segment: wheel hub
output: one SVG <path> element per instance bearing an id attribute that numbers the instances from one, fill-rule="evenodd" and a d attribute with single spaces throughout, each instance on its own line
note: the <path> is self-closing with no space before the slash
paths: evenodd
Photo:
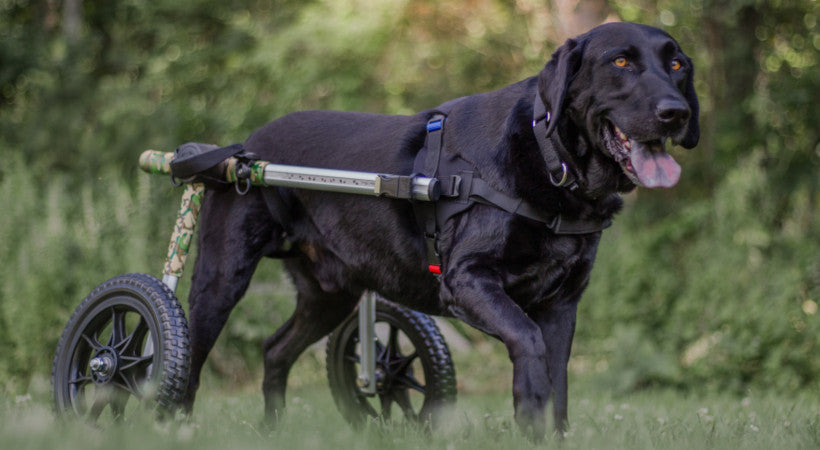
<path id="1" fill-rule="evenodd" d="M 384 368 L 378 367 L 375 372 L 376 384 L 377 390 L 382 391 L 385 389 L 386 379 L 387 375 L 383 369 Z"/>
<path id="2" fill-rule="evenodd" d="M 95 383 L 104 384 L 109 382 L 117 371 L 118 361 L 116 352 L 110 348 L 104 348 L 96 354 L 96 356 L 89 361 L 89 367 L 91 370 L 91 376 Z"/>

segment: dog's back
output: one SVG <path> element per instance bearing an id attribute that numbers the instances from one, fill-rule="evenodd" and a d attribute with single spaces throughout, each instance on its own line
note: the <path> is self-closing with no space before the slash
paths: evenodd
<path id="1" fill-rule="evenodd" d="M 386 173 L 410 173 L 415 155 L 423 144 L 426 120 L 423 114 L 410 116 L 373 114 L 365 113 L 315 110 L 291 113 L 269 123 L 252 134 L 245 143 L 246 149 L 273 163 L 350 170 L 355 170 Z"/>

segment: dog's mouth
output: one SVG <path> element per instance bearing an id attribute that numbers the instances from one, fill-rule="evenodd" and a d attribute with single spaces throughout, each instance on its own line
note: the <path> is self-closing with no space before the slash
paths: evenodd
<path id="1" fill-rule="evenodd" d="M 671 155 L 664 150 L 666 139 L 660 139 L 644 141 L 638 141 L 630 138 L 615 124 L 607 121 L 603 127 L 603 142 L 615 161 L 619 163 L 626 175 L 637 185 L 649 188 L 663 187 L 667 188 L 676 185 L 680 177 L 681 168 Z"/>

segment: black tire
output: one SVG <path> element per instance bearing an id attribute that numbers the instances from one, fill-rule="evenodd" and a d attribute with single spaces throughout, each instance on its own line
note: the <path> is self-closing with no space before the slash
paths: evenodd
<path id="1" fill-rule="evenodd" d="M 354 313 L 331 334 L 327 344 L 327 367 L 330 389 L 337 407 L 347 421 L 355 426 L 361 425 L 369 418 L 385 421 L 395 421 L 391 411 L 396 405 L 405 421 L 435 426 L 436 414 L 445 406 L 455 404 L 456 390 L 455 372 L 447 345 L 434 321 L 427 315 L 398 306 L 378 297 L 376 305 L 376 346 L 377 394 L 369 396 L 363 393 L 357 383 L 360 360 L 358 328 L 358 313 Z"/>
<path id="2" fill-rule="evenodd" d="M 173 412 L 179 405 L 186 387 L 190 365 L 188 330 L 184 311 L 172 291 L 156 277 L 144 274 L 125 274 L 113 278 L 96 287 L 76 309 L 70 318 L 58 342 L 51 375 L 56 412 L 67 416 L 72 415 L 98 425 L 119 421 L 129 417 L 135 410 L 154 409 L 161 416 Z"/>

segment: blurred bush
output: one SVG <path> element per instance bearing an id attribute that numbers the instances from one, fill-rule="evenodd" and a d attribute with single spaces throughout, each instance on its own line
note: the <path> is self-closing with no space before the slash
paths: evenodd
<path id="1" fill-rule="evenodd" d="M 601 242 L 591 284 L 580 307 L 576 352 L 604 360 L 609 369 L 603 376 L 621 378 L 617 386 L 627 390 L 655 384 L 726 389 L 742 392 L 751 385 L 788 391 L 816 386 L 820 360 L 814 356 L 820 351 L 820 322 L 817 317 L 818 271 L 818 242 L 816 229 L 803 229 L 799 234 L 790 226 L 773 227 L 773 223 L 790 224 L 810 213 L 802 203 L 778 213 L 765 207 L 770 201 L 767 186 L 761 183 L 761 157 L 753 154 L 742 160 L 722 181 L 710 198 L 694 201 L 664 217 L 648 220 L 636 204 L 620 217 Z"/>

